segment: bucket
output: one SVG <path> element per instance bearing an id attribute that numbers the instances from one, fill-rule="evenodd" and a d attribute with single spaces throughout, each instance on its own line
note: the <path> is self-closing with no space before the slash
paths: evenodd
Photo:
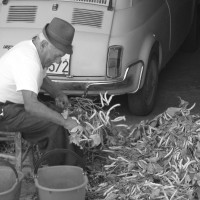
<path id="1" fill-rule="evenodd" d="M 51 156 L 56 153 L 72 153 L 70 150 L 66 149 L 57 149 L 49 152 L 45 154 L 37 161 L 34 172 L 35 176 L 35 184 L 38 190 L 39 198 L 41 200 L 85 200 L 86 187 L 88 180 L 82 168 L 77 166 L 68 166 L 64 165 L 54 166 L 46 166 L 42 168 L 38 168 L 43 160 L 48 157 Z M 75 154 L 74 151 L 73 154 Z"/>
<path id="2" fill-rule="evenodd" d="M 16 171 L 15 167 L 10 163 L 8 161 L 0 160 L 0 200 L 18 200 L 20 199 L 21 185 L 22 180 L 24 176 L 22 172 Z"/>

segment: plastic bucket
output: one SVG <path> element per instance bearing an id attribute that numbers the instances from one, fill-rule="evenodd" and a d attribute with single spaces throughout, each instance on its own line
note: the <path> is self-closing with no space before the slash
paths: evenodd
<path id="1" fill-rule="evenodd" d="M 68 152 L 70 151 L 61 149 L 59 150 L 53 150 L 46 155 L 42 156 L 40 160 L 37 162 L 36 167 L 34 172 L 35 174 L 35 184 L 38 189 L 39 199 L 42 200 L 85 200 L 86 186 L 88 181 L 87 177 L 84 173 L 83 169 L 81 167 L 73 166 L 59 165 L 61 166 L 49 166 L 38 169 L 37 169 L 43 159 L 55 153 Z"/>
<path id="2" fill-rule="evenodd" d="M 16 171 L 16 170 L 13 165 L 6 161 L 2 161 L 1 159 L 0 164 L 0 200 L 18 200 L 20 199 L 21 185 L 22 180 L 24 176 L 22 172 Z"/>

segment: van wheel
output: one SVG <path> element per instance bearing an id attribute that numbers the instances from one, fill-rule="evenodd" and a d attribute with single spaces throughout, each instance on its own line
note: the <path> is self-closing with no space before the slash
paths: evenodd
<path id="1" fill-rule="evenodd" d="M 183 44 L 181 50 L 185 52 L 193 52 L 197 50 L 199 46 L 199 22 L 198 11 L 198 7 L 197 5 L 194 12 L 194 16 L 193 20 L 188 36 L 187 35 L 186 39 Z"/>
<path id="2" fill-rule="evenodd" d="M 155 102 L 155 98 L 157 90 L 158 80 L 158 57 L 155 51 L 155 50 L 152 49 L 152 51 L 149 57 L 148 66 L 146 74 L 145 81 L 143 86 L 137 93 L 133 94 L 128 94 L 128 104 L 130 112 L 135 115 L 143 116 L 149 114 L 153 109 Z"/>

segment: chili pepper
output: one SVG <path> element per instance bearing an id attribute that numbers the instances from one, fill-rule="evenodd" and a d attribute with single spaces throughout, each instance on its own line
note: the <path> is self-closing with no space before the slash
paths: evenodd
<path id="1" fill-rule="evenodd" d="M 92 124 L 88 123 L 90 122 L 85 121 L 85 125 L 86 123 L 93 131 L 95 129 Z"/>
<path id="2" fill-rule="evenodd" d="M 89 118 L 90 121 L 93 117 L 94 119 L 94 117 L 97 113 L 96 109 L 93 109 L 93 113 Z"/>
<path id="3" fill-rule="evenodd" d="M 114 187 L 114 185 L 112 186 L 108 189 L 105 191 L 103 195 L 106 196 Z"/>
<path id="4" fill-rule="evenodd" d="M 183 131 L 184 133 L 185 128 L 183 125 L 181 129 L 180 127 L 182 133 Z"/>
<path id="5" fill-rule="evenodd" d="M 135 191 L 136 191 L 136 187 L 134 185 L 131 189 L 130 195 L 134 195 Z"/>
<path id="6" fill-rule="evenodd" d="M 170 119 L 174 119 L 173 118 L 170 114 L 166 112 L 167 117 L 169 117 Z"/>
<path id="7" fill-rule="evenodd" d="M 143 175 L 140 171 L 139 174 L 141 177 L 145 177 L 145 175 Z"/>
<path id="8" fill-rule="evenodd" d="M 179 184 L 181 184 L 185 178 L 188 173 L 187 171 L 186 171 L 183 177 L 179 182 Z"/>
<path id="9" fill-rule="evenodd" d="M 165 137 L 163 136 L 162 136 L 158 144 L 158 147 L 160 147 Z"/>
<path id="10" fill-rule="evenodd" d="M 128 129 L 128 125 L 124 124 L 118 124 L 115 126 L 120 127 L 124 127 Z"/>
<path id="11" fill-rule="evenodd" d="M 198 125 L 200 125 L 200 120 L 197 120 L 195 123 Z"/>
<path id="12" fill-rule="evenodd" d="M 170 200 L 169 199 L 164 189 L 162 190 L 166 199 L 166 200 Z"/>
<path id="13" fill-rule="evenodd" d="M 166 148 L 166 146 L 167 146 L 170 139 L 170 136 L 168 136 L 168 137 L 165 143 L 164 142 Z"/>
<path id="14" fill-rule="evenodd" d="M 100 125 L 96 128 L 93 130 L 91 134 L 95 134 L 93 133 L 104 126 L 102 123 L 101 125 Z"/>
<path id="15" fill-rule="evenodd" d="M 176 187 L 173 185 L 169 185 L 171 186 L 166 185 L 168 186 L 163 186 L 163 189 L 167 190 L 165 189 L 170 189 Z"/>
<path id="16" fill-rule="evenodd" d="M 152 187 L 153 186 L 157 186 L 162 187 L 162 185 L 157 183 L 154 183 L 149 181 L 145 181 L 144 186 L 148 186 Z"/>
<path id="17" fill-rule="evenodd" d="M 174 148 L 172 148 L 164 157 L 164 159 L 168 158 L 173 152 Z"/>
<path id="18" fill-rule="evenodd" d="M 99 114 L 99 116 L 102 121 L 105 125 L 107 124 L 107 120 L 106 116 L 103 111 L 100 111 Z"/>
<path id="19" fill-rule="evenodd" d="M 101 107 L 103 108 L 104 106 L 103 97 L 101 93 L 100 94 Z"/>
<path id="20" fill-rule="evenodd" d="M 121 160 L 126 162 L 129 163 L 129 161 L 122 157 L 118 157 L 118 160 Z"/>
<path id="21" fill-rule="evenodd" d="M 113 153 L 114 155 L 115 152 L 110 150 L 104 149 L 101 151 L 109 153 Z"/>
<path id="22" fill-rule="evenodd" d="M 169 172 L 164 172 L 166 173 L 161 172 L 159 173 L 157 173 L 156 176 L 162 177 L 167 175 Z"/>
<path id="23" fill-rule="evenodd" d="M 178 197 L 177 198 L 176 200 L 180 200 L 179 199 L 181 200 L 185 200 L 183 199 L 188 200 L 188 199 L 183 196 L 185 195 L 183 195 Z"/>
<path id="24" fill-rule="evenodd" d="M 182 158 L 179 162 L 179 163 L 178 165 L 180 170 L 182 168 L 182 164 L 183 160 Z"/>
<path id="25" fill-rule="evenodd" d="M 115 166 L 116 162 L 111 163 L 113 164 L 108 165 L 104 165 L 105 168 L 109 168 L 117 166 L 116 165 Z"/>
<path id="26" fill-rule="evenodd" d="M 188 166 L 192 164 L 192 163 L 196 163 L 196 160 L 193 160 L 189 161 L 186 163 L 185 164 L 183 167 L 183 169 L 187 170 Z"/>
<path id="27" fill-rule="evenodd" d="M 133 175 L 131 176 L 123 177 L 124 181 L 125 180 L 133 179 L 137 177 L 137 175 Z"/>
<path id="28" fill-rule="evenodd" d="M 120 190 L 115 189 L 117 190 L 110 191 L 108 194 L 107 192 L 106 199 L 108 198 L 108 200 L 110 195 L 115 193 L 119 191 Z"/>
<path id="29" fill-rule="evenodd" d="M 163 124 L 162 119 L 160 116 L 159 120 L 159 124 L 163 125 L 161 124 Z"/>
<path id="30" fill-rule="evenodd" d="M 126 121 L 126 117 L 124 116 L 119 116 L 121 117 L 117 117 L 114 119 L 110 121 L 114 122 L 118 122 L 124 120 L 122 121 Z"/>
<path id="31" fill-rule="evenodd" d="M 114 96 L 115 95 L 110 95 L 109 100 L 107 97 L 107 93 L 106 91 L 104 98 L 107 104 L 108 105 L 109 105 L 111 101 Z"/>
<path id="32" fill-rule="evenodd" d="M 196 105 L 196 103 L 195 103 L 189 108 L 187 108 L 188 111 L 192 110 Z"/>
<path id="33" fill-rule="evenodd" d="M 180 180 L 177 174 L 173 172 L 172 173 L 176 176 L 171 176 L 174 181 L 178 184 L 179 184 Z"/>
<path id="34" fill-rule="evenodd" d="M 108 158 L 111 160 L 117 161 L 119 159 L 114 158 L 109 155 Z"/>
<path id="35" fill-rule="evenodd" d="M 173 183 L 165 176 L 162 178 L 165 178 L 170 185 L 174 187 Z"/>
<path id="36" fill-rule="evenodd" d="M 179 170 L 177 166 L 178 165 L 171 165 L 172 169 L 173 167 L 178 174 Z"/>
<path id="37" fill-rule="evenodd" d="M 130 173 L 123 173 L 121 174 L 116 175 L 119 177 L 121 176 L 125 176 L 129 174 Z"/>
<path id="38" fill-rule="evenodd" d="M 166 112 L 163 113 L 163 118 L 168 121 L 172 118 L 167 116 L 169 115 L 166 114 Z"/>
<path id="39" fill-rule="evenodd" d="M 174 200 L 173 199 L 177 192 L 177 190 L 175 190 L 175 191 L 170 198 L 170 200 Z"/>

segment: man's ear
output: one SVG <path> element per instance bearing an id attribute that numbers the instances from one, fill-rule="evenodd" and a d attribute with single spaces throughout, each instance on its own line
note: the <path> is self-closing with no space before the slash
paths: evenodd
<path id="1" fill-rule="evenodd" d="M 41 50 L 45 49 L 48 45 L 48 42 L 46 40 L 42 40 L 40 44 L 40 46 Z"/>

